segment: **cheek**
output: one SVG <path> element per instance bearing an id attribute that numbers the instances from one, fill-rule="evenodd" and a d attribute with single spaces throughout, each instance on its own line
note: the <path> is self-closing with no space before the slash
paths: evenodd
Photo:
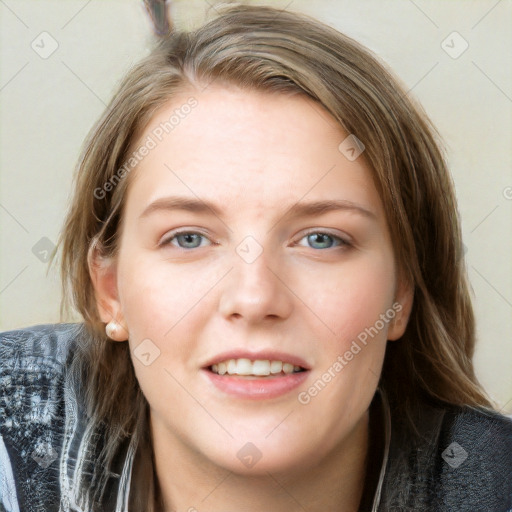
<path id="1" fill-rule="evenodd" d="M 129 334 L 129 342 L 133 365 L 138 382 L 153 411 L 164 411 L 170 403 L 181 410 L 182 420 L 187 421 L 190 405 L 179 384 L 185 382 L 194 369 L 192 365 L 190 355 L 197 345 L 200 333 L 211 312 L 212 305 L 208 291 L 215 283 L 215 273 L 200 275 L 196 272 L 185 271 L 178 265 L 144 255 L 136 258 L 132 252 L 129 259 L 120 257 L 118 271 L 119 294 L 124 318 Z"/>
<path id="2" fill-rule="evenodd" d="M 323 418 L 322 427 L 324 439 L 338 439 L 346 434 L 347 429 L 367 410 L 378 385 L 386 348 L 388 327 L 394 312 L 391 307 L 393 302 L 393 272 L 387 272 L 385 267 L 375 266 L 374 270 L 362 269 L 358 272 L 353 271 L 338 275 L 338 286 L 332 286 L 329 290 L 329 300 L 318 297 L 316 305 L 323 314 L 322 322 L 329 326 L 329 335 L 325 328 L 319 327 L 317 338 L 322 345 L 321 356 L 313 377 L 306 387 L 301 388 L 298 398 L 303 414 L 315 418 Z M 310 424 L 312 436 L 314 430 L 319 428 L 317 424 Z M 322 338 L 320 331 L 324 333 Z"/>
<path id="3" fill-rule="evenodd" d="M 323 326 L 328 339 L 335 339 L 337 343 L 329 344 L 333 349 L 341 350 L 362 332 L 374 325 L 381 315 L 386 313 L 392 305 L 395 283 L 392 258 L 383 254 L 376 257 L 372 255 L 367 258 L 358 258 L 346 264 L 330 270 L 327 275 L 309 275 L 307 279 L 300 279 L 301 295 L 304 299 L 304 303 L 309 306 Z M 385 338 L 389 321 L 383 326 L 378 324 L 379 329 Z"/>
<path id="4" fill-rule="evenodd" d="M 197 307 L 204 308 L 208 301 L 203 300 L 207 297 L 209 291 L 215 284 L 219 277 L 215 268 L 209 267 L 207 273 L 200 267 L 193 269 L 169 262 L 162 257 L 148 257 L 142 254 L 141 257 L 120 258 L 119 272 L 118 276 L 120 299 L 124 316 L 131 336 L 138 337 L 151 333 L 159 339 L 166 338 L 183 323 L 187 323 L 190 319 L 190 313 Z"/>
<path id="5" fill-rule="evenodd" d="M 119 294 L 124 318 L 129 334 L 129 341 L 134 368 L 143 392 L 148 398 L 165 396 L 162 386 L 174 389 L 175 383 L 171 375 L 181 383 L 197 370 L 190 355 L 196 351 L 206 324 L 215 312 L 214 295 L 212 291 L 226 270 L 211 264 L 206 270 L 203 265 L 193 269 L 183 265 L 173 264 L 161 257 L 142 253 L 138 256 L 132 251 L 129 257 L 120 256 L 118 271 Z"/>

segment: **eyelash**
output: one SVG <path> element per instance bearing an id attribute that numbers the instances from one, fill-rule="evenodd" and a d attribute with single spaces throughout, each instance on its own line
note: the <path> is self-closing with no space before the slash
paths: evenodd
<path id="1" fill-rule="evenodd" d="M 351 244 L 349 241 L 337 235 L 335 235 L 327 231 L 319 230 L 313 230 L 304 234 L 299 240 L 299 242 L 304 239 L 312 235 L 322 235 L 327 236 L 334 240 L 338 242 L 337 245 L 331 246 L 322 250 L 341 248 L 350 246 Z M 323 249 L 318 249 L 321 250 Z"/>
<path id="2" fill-rule="evenodd" d="M 180 249 L 189 250 L 201 247 L 201 245 L 197 247 L 191 248 L 185 248 L 178 245 L 171 243 L 175 240 L 180 236 L 193 235 L 198 235 L 209 241 L 208 237 L 204 234 L 200 232 L 194 231 L 185 230 L 183 231 L 179 231 L 174 233 L 170 236 L 167 237 L 159 243 L 159 246 L 173 245 Z"/>
<path id="3" fill-rule="evenodd" d="M 323 230 L 313 230 L 303 235 L 299 240 L 299 242 L 311 235 L 322 235 L 327 236 L 334 240 L 337 244 L 329 247 L 317 250 L 335 249 L 338 248 L 348 247 L 352 245 L 348 240 Z M 212 243 L 205 234 L 195 231 L 188 231 L 184 230 L 173 233 L 171 236 L 166 237 L 163 241 L 159 243 L 160 247 L 171 245 L 184 250 L 190 250 L 199 248 L 204 246 L 200 245 L 192 248 L 187 248 L 171 243 L 180 236 L 189 235 L 197 235 L 207 240 Z M 313 246 L 309 248 L 315 249 Z"/>

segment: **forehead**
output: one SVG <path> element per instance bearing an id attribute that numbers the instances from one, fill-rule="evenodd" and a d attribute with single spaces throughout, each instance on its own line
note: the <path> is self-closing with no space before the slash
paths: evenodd
<path id="1" fill-rule="evenodd" d="M 348 136 L 336 120 L 318 103 L 304 95 L 292 95 L 240 89 L 236 87 L 212 85 L 201 91 L 183 93 L 169 101 L 155 113 L 135 147 L 145 144 L 152 147 L 138 164 L 130 176 L 128 202 L 141 209 L 150 202 L 165 194 L 179 194 L 199 197 L 229 206 L 235 203 L 237 208 L 278 208 L 305 198 L 313 200 L 325 198 L 334 199 L 341 198 L 363 203 L 377 211 L 381 211 L 380 199 L 374 186 L 370 168 L 362 155 L 354 161 L 349 160 L 340 149 L 340 145 Z"/>

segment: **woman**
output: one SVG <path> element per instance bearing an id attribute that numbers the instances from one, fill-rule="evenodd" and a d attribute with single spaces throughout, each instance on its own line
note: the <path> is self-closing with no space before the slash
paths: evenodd
<path id="1" fill-rule="evenodd" d="M 512 506 L 512 422 L 496 412 L 475 378 L 472 361 L 476 332 L 461 251 L 461 235 L 452 183 L 430 123 L 380 63 L 355 41 L 308 17 L 267 7 L 231 6 L 194 33 L 174 33 L 162 39 L 152 53 L 129 73 L 87 141 L 78 169 L 75 193 L 61 236 L 63 281 L 84 324 L 44 326 L 4 334 L 1 346 L 5 410 L 0 447 L 2 504 L 5 510 L 256 511 L 510 510 Z"/>

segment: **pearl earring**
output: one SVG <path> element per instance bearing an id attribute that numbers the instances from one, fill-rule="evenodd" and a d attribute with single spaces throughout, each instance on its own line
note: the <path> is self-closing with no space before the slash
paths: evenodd
<path id="1" fill-rule="evenodd" d="M 117 322 L 112 321 L 108 323 L 107 323 L 105 327 L 106 335 L 113 340 L 120 326 Z"/>

